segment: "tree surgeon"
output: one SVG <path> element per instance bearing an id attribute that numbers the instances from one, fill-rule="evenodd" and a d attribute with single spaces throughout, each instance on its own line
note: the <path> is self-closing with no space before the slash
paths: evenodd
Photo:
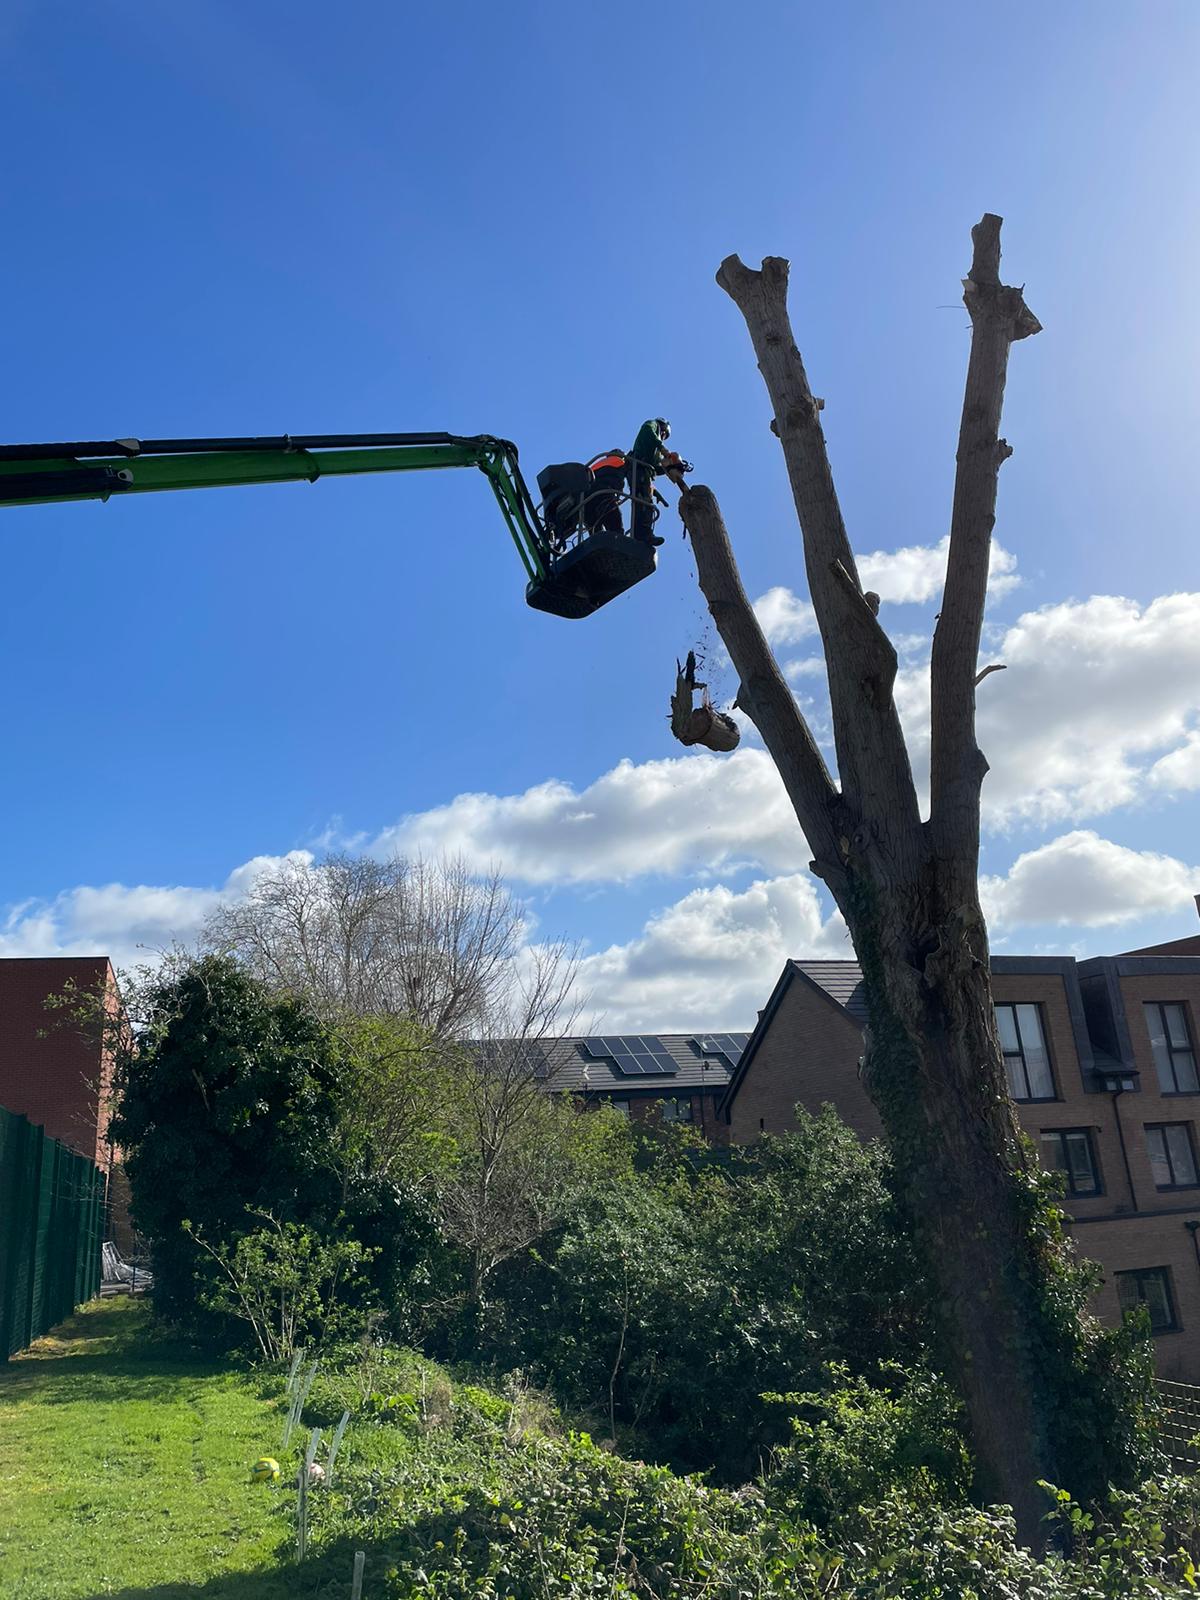
<path id="1" fill-rule="evenodd" d="M 629 478 L 631 497 L 631 530 L 633 537 L 657 547 L 664 542 L 663 537 L 654 533 L 654 526 L 658 513 L 654 483 L 655 477 L 667 470 L 669 459 L 666 443 L 670 435 L 670 425 L 664 418 L 656 418 L 643 422 L 628 457 Z"/>

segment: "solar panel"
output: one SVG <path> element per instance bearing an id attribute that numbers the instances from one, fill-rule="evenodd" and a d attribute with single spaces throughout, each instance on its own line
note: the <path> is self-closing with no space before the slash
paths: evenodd
<path id="1" fill-rule="evenodd" d="M 692 1043 L 703 1056 L 721 1056 L 732 1069 L 736 1067 L 750 1037 L 749 1033 L 715 1033 L 693 1037 Z"/>
<path id="2" fill-rule="evenodd" d="M 617 1070 L 624 1076 L 650 1076 L 673 1075 L 678 1072 L 678 1064 L 657 1036 L 596 1036 L 582 1040 L 585 1053 L 594 1059 L 611 1061 Z"/>

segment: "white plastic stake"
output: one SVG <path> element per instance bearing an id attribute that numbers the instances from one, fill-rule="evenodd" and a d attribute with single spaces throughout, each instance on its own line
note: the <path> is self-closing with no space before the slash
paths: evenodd
<path id="1" fill-rule="evenodd" d="M 294 1428 L 299 1421 L 304 1407 L 306 1403 L 319 1366 L 319 1361 L 314 1361 L 306 1377 L 300 1380 L 294 1394 L 292 1403 L 285 1426 L 283 1448 L 287 1447 Z"/>
<path id="2" fill-rule="evenodd" d="M 349 1421 L 350 1414 L 349 1410 L 344 1410 L 335 1430 L 330 1446 L 326 1469 L 328 1486 L 332 1487 L 335 1463 L 344 1433 Z"/>
<path id="3" fill-rule="evenodd" d="M 310 1471 L 321 1436 L 322 1430 L 318 1428 L 312 1431 L 300 1470 L 298 1488 L 297 1529 L 297 1560 L 303 1561 L 306 1553 L 308 1530 L 308 1498 L 310 1479 Z"/>
<path id="4" fill-rule="evenodd" d="M 291 1395 L 298 1370 L 303 1360 L 304 1354 L 303 1347 L 295 1351 L 289 1370 L 285 1386 L 285 1393 Z"/>
<path id="5" fill-rule="evenodd" d="M 354 1558 L 352 1584 L 350 1600 L 361 1600 L 365 1559 L 365 1552 L 357 1551 Z"/>

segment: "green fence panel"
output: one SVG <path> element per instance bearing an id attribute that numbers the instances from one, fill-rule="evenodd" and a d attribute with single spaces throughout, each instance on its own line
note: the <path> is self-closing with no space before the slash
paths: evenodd
<path id="1" fill-rule="evenodd" d="M 91 1162 L 50 1137 L 23 1117 L 0 1108 L 0 1362 L 27 1346 L 99 1291 L 104 1220 L 104 1174 Z"/>

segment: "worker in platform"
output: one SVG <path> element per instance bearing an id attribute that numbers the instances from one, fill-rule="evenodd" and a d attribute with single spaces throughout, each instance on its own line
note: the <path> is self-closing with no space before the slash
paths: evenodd
<path id="1" fill-rule="evenodd" d="M 627 472 L 626 456 L 620 451 L 613 449 L 587 463 L 592 476 L 592 490 L 585 502 L 585 512 L 589 532 L 601 531 L 621 536 L 624 532 L 620 509 L 620 498 L 624 492 Z"/>
<path id="2" fill-rule="evenodd" d="M 663 418 L 649 419 L 642 424 L 628 458 L 629 479 L 631 495 L 631 531 L 634 537 L 652 546 L 660 546 L 665 540 L 653 532 L 658 513 L 654 479 L 667 468 L 669 456 L 665 443 L 670 435 L 670 424 Z"/>

